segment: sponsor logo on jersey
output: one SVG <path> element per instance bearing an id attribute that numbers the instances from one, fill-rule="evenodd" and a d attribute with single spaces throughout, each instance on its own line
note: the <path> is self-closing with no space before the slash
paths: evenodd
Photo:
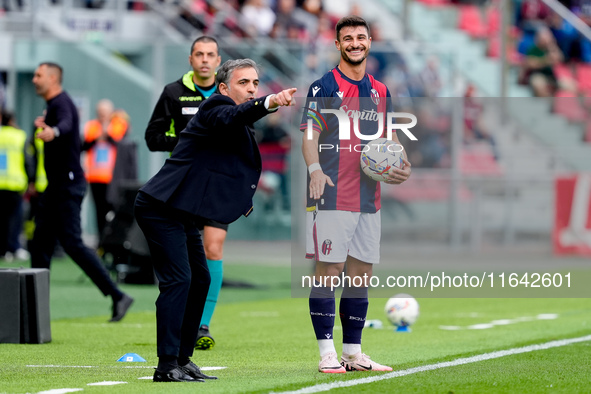
<path id="1" fill-rule="evenodd" d="M 418 139 L 408 130 L 417 125 L 417 119 L 415 115 L 410 113 L 404 113 L 390 112 L 384 113 L 373 110 L 365 110 L 361 111 L 352 109 L 350 111 L 345 104 L 338 109 L 321 109 L 317 111 L 308 107 L 308 115 L 307 124 L 302 124 L 301 127 L 306 126 L 306 138 L 310 141 L 313 137 L 313 129 L 319 127 L 321 131 L 323 125 L 328 130 L 326 119 L 322 114 L 331 114 L 336 116 L 338 120 L 339 140 L 351 140 L 351 130 L 360 139 L 369 141 L 381 137 L 385 128 L 387 140 L 393 140 L 393 130 L 400 130 L 411 140 L 415 141 Z M 373 134 L 361 134 L 359 125 L 360 121 L 369 121 L 377 123 L 377 131 Z M 393 123 L 399 118 L 406 118 L 412 121 L 408 123 Z M 364 133 L 372 132 L 366 129 Z M 351 119 L 353 120 L 351 128 Z M 313 125 L 315 120 L 316 126 Z"/>
<path id="2" fill-rule="evenodd" d="M 360 110 L 349 110 L 347 105 L 342 105 L 339 109 L 345 112 L 349 118 L 354 119 L 356 116 L 358 120 L 378 121 L 381 116 L 383 116 L 383 113 L 378 113 L 375 109 L 359 111 Z"/>
<path id="3" fill-rule="evenodd" d="M 203 99 L 203 97 L 199 96 L 181 96 L 180 98 L 179 96 L 179 101 L 183 102 L 186 101 L 202 101 Z"/>
<path id="4" fill-rule="evenodd" d="M 199 108 L 197 107 L 182 107 L 182 114 L 185 115 L 195 115 L 198 111 Z"/>

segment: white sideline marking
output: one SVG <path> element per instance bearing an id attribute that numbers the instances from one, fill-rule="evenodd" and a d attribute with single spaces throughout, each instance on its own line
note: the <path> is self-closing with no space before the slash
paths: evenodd
<path id="1" fill-rule="evenodd" d="M 26 365 L 26 367 L 34 367 L 53 368 L 93 368 L 96 366 L 71 366 L 53 365 Z"/>
<path id="2" fill-rule="evenodd" d="M 37 394 L 62 394 L 80 391 L 84 390 L 80 388 L 73 388 L 75 389 L 69 388 L 65 388 L 63 389 L 54 389 L 40 392 Z"/>
<path id="3" fill-rule="evenodd" d="M 284 394 L 295 394 L 314 393 L 331 390 L 331 389 L 347 387 L 379 381 L 443 368 L 451 367 L 483 361 L 519 354 L 569 345 L 575 343 L 591 341 L 591 335 L 581 337 L 552 341 L 540 344 L 521 347 L 487 353 L 482 354 L 470 357 L 462 358 L 447 362 L 443 362 L 391 372 L 381 375 L 352 380 L 320 384 L 293 391 L 281 392 Z"/>
<path id="4" fill-rule="evenodd" d="M 62 365 L 26 365 L 26 367 L 37 368 L 113 368 L 136 369 L 154 369 L 157 367 L 155 366 L 84 366 Z"/>
<path id="5" fill-rule="evenodd" d="M 127 384 L 127 382 L 117 381 L 102 381 L 104 382 L 89 383 L 86 385 L 91 386 L 108 386 L 122 384 Z"/>
<path id="6" fill-rule="evenodd" d="M 26 367 L 37 368 L 113 368 L 136 369 L 154 369 L 158 367 L 154 366 L 82 366 L 60 365 L 26 365 Z M 229 368 L 225 366 L 212 366 L 210 367 L 200 367 L 201 370 L 219 370 Z"/>
<path id="7" fill-rule="evenodd" d="M 508 319 L 494 320 L 489 323 L 474 324 L 467 326 L 452 326 L 440 325 L 439 328 L 443 330 L 460 330 L 467 329 L 476 330 L 493 328 L 493 326 L 514 324 L 524 322 L 528 322 L 536 320 L 553 320 L 558 318 L 560 316 L 557 314 L 550 313 L 546 314 L 538 314 L 537 316 L 533 317 L 526 316 L 522 317 L 518 317 L 514 319 Z"/>

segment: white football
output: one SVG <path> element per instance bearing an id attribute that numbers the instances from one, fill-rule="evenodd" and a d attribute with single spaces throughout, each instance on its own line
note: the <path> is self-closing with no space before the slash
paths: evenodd
<path id="1" fill-rule="evenodd" d="M 407 294 L 402 294 L 402 293 L 394 296 L 387 301 L 385 307 L 385 312 L 389 321 L 397 327 L 408 327 L 415 323 L 419 315 L 419 305 L 415 298 Z"/>
<path id="2" fill-rule="evenodd" d="M 361 153 L 360 162 L 362 171 L 373 180 L 378 181 L 385 181 L 391 168 L 395 167 L 399 168 L 403 168 L 402 154 L 403 146 L 385 138 L 378 138 L 378 139 L 368 142 Z"/>

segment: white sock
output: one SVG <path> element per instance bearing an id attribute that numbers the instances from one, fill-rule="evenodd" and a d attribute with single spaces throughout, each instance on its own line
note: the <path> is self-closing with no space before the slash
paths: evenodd
<path id="1" fill-rule="evenodd" d="M 353 344 L 343 343 L 343 354 L 350 355 L 355 355 L 353 354 L 361 353 L 361 344 Z"/>
<path id="2" fill-rule="evenodd" d="M 336 352 L 336 350 L 334 346 L 334 342 L 333 339 L 320 339 L 322 340 L 318 340 L 318 344 L 321 358 L 322 357 L 331 352 L 337 353 Z"/>

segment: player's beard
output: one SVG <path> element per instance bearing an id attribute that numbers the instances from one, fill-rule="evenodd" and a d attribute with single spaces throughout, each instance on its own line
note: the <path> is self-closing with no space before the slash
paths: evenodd
<path id="1" fill-rule="evenodd" d="M 369 53 L 369 49 L 365 48 L 364 49 L 364 55 L 358 60 L 354 60 L 350 58 L 346 49 L 342 49 L 341 52 L 343 60 L 348 63 L 354 66 L 355 66 L 359 65 L 363 63 L 367 57 Z"/>

